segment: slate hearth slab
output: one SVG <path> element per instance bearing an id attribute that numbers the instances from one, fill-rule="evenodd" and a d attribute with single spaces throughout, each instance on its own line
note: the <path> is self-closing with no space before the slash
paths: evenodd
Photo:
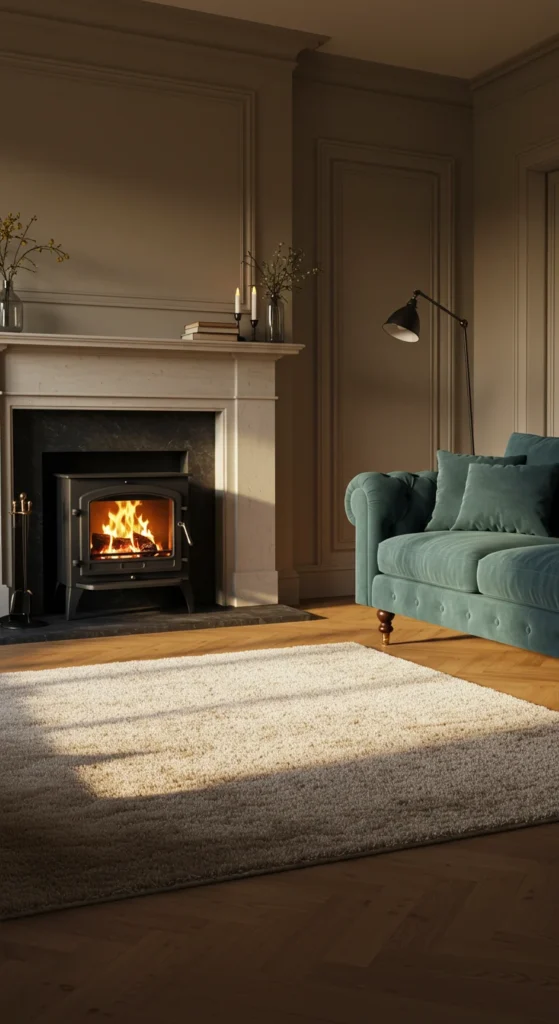
<path id="1" fill-rule="evenodd" d="M 133 635 L 211 628 L 314 620 L 317 616 L 309 612 L 284 605 L 267 605 L 244 608 L 217 608 L 194 613 L 149 611 L 120 615 L 92 617 L 68 621 L 61 615 L 43 616 L 46 625 L 22 629 L 10 629 L 0 628 L 0 645 Z"/>

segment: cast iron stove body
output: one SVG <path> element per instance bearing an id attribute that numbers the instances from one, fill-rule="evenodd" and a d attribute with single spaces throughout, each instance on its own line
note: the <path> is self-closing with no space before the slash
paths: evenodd
<path id="1" fill-rule="evenodd" d="M 179 586 L 190 613 L 194 610 L 193 597 L 189 576 L 189 547 L 192 543 L 188 527 L 188 475 L 174 472 L 157 473 L 57 474 L 58 582 L 66 587 L 66 619 L 74 618 L 80 598 L 85 590 L 98 591 L 145 587 Z"/>

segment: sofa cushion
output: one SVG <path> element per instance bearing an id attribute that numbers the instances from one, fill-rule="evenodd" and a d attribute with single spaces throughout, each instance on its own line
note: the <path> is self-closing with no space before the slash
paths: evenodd
<path id="1" fill-rule="evenodd" d="M 542 465 L 559 464 L 559 437 L 547 437 L 531 434 L 514 432 L 510 436 L 505 453 L 507 456 L 518 455 L 525 455 L 527 465 Z M 549 532 L 554 537 L 559 537 L 559 487 L 555 492 L 550 515 Z"/>
<path id="2" fill-rule="evenodd" d="M 522 454 L 505 457 L 479 456 L 453 453 L 445 450 L 437 451 L 438 473 L 435 505 L 432 516 L 425 529 L 434 532 L 451 529 L 455 522 L 459 512 L 464 494 L 469 469 L 472 464 L 503 465 L 514 465 L 525 464 L 526 456 Z"/>
<path id="3" fill-rule="evenodd" d="M 441 531 L 437 532 L 405 534 L 387 539 L 380 543 L 378 550 L 378 569 L 383 574 L 470 593 L 478 592 L 477 570 L 480 560 L 494 552 L 502 552 L 507 550 L 550 545 L 550 538 L 535 537 L 516 534 L 497 533 Z"/>
<path id="4" fill-rule="evenodd" d="M 511 434 L 505 452 L 505 457 L 522 455 L 526 456 L 526 465 L 547 464 L 559 464 L 559 437 L 546 437 L 531 434 L 515 432 Z"/>
<path id="5" fill-rule="evenodd" d="M 474 530 L 513 533 L 544 537 L 549 537 L 549 523 L 552 504 L 559 480 L 559 465 L 525 465 L 513 466 L 472 464 L 469 468 L 464 495 L 459 513 L 452 531 L 470 531 Z"/>
<path id="6" fill-rule="evenodd" d="M 535 548 L 494 552 L 481 559 L 478 566 L 478 589 L 484 595 L 559 613 L 559 538 L 552 543 L 548 537 L 547 543 Z"/>

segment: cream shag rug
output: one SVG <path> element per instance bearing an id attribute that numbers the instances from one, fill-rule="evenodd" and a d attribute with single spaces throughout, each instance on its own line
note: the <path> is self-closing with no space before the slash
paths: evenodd
<path id="1" fill-rule="evenodd" d="M 559 809 L 559 714 L 352 643 L 6 674 L 1 678 L 0 739 L 0 913 L 5 917 L 317 863 L 557 818 Z"/>

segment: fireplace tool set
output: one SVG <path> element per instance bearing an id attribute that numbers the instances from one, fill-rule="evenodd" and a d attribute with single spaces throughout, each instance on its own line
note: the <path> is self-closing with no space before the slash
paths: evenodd
<path id="1" fill-rule="evenodd" d="M 28 585 L 28 565 L 30 517 L 32 513 L 32 501 L 28 499 L 27 494 L 22 492 L 17 499 L 13 499 L 10 514 L 12 522 L 12 590 L 8 615 L 0 618 L 0 626 L 11 629 L 19 629 L 47 625 L 43 621 L 32 618 L 32 593 Z"/>

